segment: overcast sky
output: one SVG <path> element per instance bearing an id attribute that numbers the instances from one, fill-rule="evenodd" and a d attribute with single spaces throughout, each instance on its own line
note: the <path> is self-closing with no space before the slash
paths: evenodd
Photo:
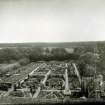
<path id="1" fill-rule="evenodd" d="M 5 42 L 9 42 L 13 43 L 18 42 L 58 42 L 83 41 L 84 41 L 105 40 L 105 0 L 0 0 L 0 43 Z"/>

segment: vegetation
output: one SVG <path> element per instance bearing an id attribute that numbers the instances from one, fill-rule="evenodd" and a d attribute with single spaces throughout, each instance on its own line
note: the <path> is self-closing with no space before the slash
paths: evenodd
<path id="1" fill-rule="evenodd" d="M 1 77 L 8 73 L 13 71 L 14 70 L 15 70 L 20 67 L 22 66 L 18 63 L 13 63 L 11 64 L 3 64 L 0 68 L 0 75 Z M 8 76 L 9 76 L 9 75 L 8 74 Z"/>
<path id="2" fill-rule="evenodd" d="M 24 97 L 24 94 L 20 91 L 13 91 L 8 95 L 15 97 Z"/>
<path id="3" fill-rule="evenodd" d="M 96 98 L 95 94 L 96 86 L 99 86 L 99 83 L 95 84 L 94 81 L 94 75 L 96 72 L 104 73 L 105 65 L 104 67 L 105 61 L 105 45 L 101 43 L 102 44 L 98 43 L 97 46 L 97 51 L 96 49 L 96 45 L 88 44 L 82 45 L 82 44 L 71 46 L 74 52 L 71 53 L 66 50 L 66 47 L 62 47 L 62 43 L 59 47 L 52 47 L 54 48 L 46 47 L 33 47 L 35 46 L 27 47 L 13 47 L 0 49 L 0 80 L 1 84 L 0 85 L 0 89 L 3 91 L 0 96 L 1 96 L 5 97 L 5 101 L 4 102 L 8 99 L 3 92 L 12 91 L 7 95 L 10 97 L 14 97 L 16 103 L 24 101 L 22 99 L 29 97 L 34 97 L 29 99 L 22 103 L 28 102 L 32 102 L 36 94 L 34 94 L 40 90 L 39 94 L 36 99 L 53 99 L 53 101 L 61 98 L 61 99 L 65 99 L 65 90 L 69 88 L 70 90 L 75 91 L 69 96 L 71 97 L 67 100 L 74 98 L 79 98 L 82 96 L 84 96 L 88 98 Z M 78 68 L 79 72 L 79 76 L 76 74 L 75 67 L 73 67 L 72 63 L 75 63 Z M 66 86 L 67 82 L 66 83 L 67 76 L 65 70 L 68 70 L 67 74 L 68 74 L 68 88 Z M 9 87 L 7 83 L 9 83 L 15 88 L 11 91 Z M 51 69 L 51 73 L 47 76 L 46 74 L 50 71 Z M 35 71 L 34 73 L 31 71 Z"/>
<path id="4" fill-rule="evenodd" d="M 21 63 L 23 65 L 24 65 L 23 63 L 27 64 L 28 63 L 31 61 L 31 62 L 34 61 L 38 61 L 43 60 L 47 61 L 54 60 L 58 60 L 58 61 L 70 59 L 78 59 L 79 55 L 77 54 L 71 54 L 66 51 L 65 48 L 53 48 L 50 52 L 48 48 L 47 47 L 44 51 L 44 48 L 31 47 L 29 48 L 5 48 L 0 50 L 0 63 L 8 63 L 20 61 L 18 62 Z"/>
<path id="5" fill-rule="evenodd" d="M 81 76 L 93 76 L 96 72 L 96 67 L 97 59 L 98 59 L 96 55 L 94 53 L 88 52 L 80 56 L 79 60 L 79 64 L 80 72 Z"/>
<path id="6" fill-rule="evenodd" d="M 17 63 L 17 67 L 16 68 L 20 66 L 23 66 L 31 62 L 42 61 L 53 61 L 51 60 L 62 61 L 66 60 L 70 61 L 72 60 L 78 63 L 79 71 L 80 69 L 80 74 L 86 76 L 86 75 L 89 76 L 89 72 L 91 76 L 92 73 L 93 75 L 95 70 L 97 67 L 97 72 L 101 72 L 101 70 L 104 74 L 105 65 L 104 67 L 105 61 L 105 47 L 104 42 L 90 42 L 85 43 L 81 42 L 82 43 L 58 43 L 58 46 L 60 47 L 54 47 L 49 49 L 49 47 L 41 47 L 42 44 L 37 44 L 36 47 L 31 47 L 35 45 L 35 44 L 32 43 L 28 44 L 14 44 L 14 46 L 13 47 L 10 43 L 10 48 L 5 48 L 6 46 L 1 49 L 0 52 L 0 63 L 7 64 L 12 64 Z M 74 51 L 74 53 L 70 53 L 66 50 L 66 46 L 71 46 L 71 44 Z M 49 44 L 50 47 L 51 46 L 57 46 L 57 44 Z M 44 43 L 45 46 L 48 46 L 48 44 L 46 44 Z M 0 71 L 3 71 L 3 69 L 0 69 Z M 16 65 L 15 65 L 13 69 L 14 69 Z M 99 58 L 97 57 L 98 55 L 99 57 Z M 62 44 L 62 48 L 61 46 Z"/>
<path id="7" fill-rule="evenodd" d="M 71 46 L 74 48 L 74 53 L 70 53 L 66 50 L 66 46 L 65 48 L 60 46 L 59 48 L 55 47 L 54 47 L 50 49 L 47 47 L 46 48 L 40 47 L 33 47 L 30 45 L 34 45 L 33 44 L 29 44 L 31 47 L 28 46 L 28 45 L 24 47 L 16 47 L 4 48 L 0 50 L 0 63 L 6 64 L 10 63 L 9 64 L 13 63 L 13 64 L 17 62 L 18 63 L 17 65 L 23 66 L 31 62 L 42 61 L 53 61 L 51 60 L 62 61 L 66 60 L 70 61 L 73 60 L 78 63 L 79 68 L 80 72 L 80 74 L 86 76 L 86 75 L 89 76 L 89 72 L 87 71 L 90 71 L 90 76 L 92 73 L 93 75 L 95 70 L 97 67 L 97 72 L 102 71 L 104 71 L 105 67 L 104 65 L 105 63 L 105 47 L 104 43 L 98 43 L 100 42 L 95 43 L 80 43 L 78 48 L 76 45 L 78 43 L 73 43 L 76 47 Z M 97 44 L 97 51 L 95 51 L 96 46 Z M 65 43 L 63 46 L 67 44 L 68 45 L 70 44 Z M 97 58 L 97 53 L 99 56 L 99 58 Z M 45 45 L 47 46 L 47 44 Z M 58 45 L 60 45 L 59 43 Z M 96 52 L 96 56 L 95 54 Z M 1 69 L 0 71 L 2 71 Z"/>

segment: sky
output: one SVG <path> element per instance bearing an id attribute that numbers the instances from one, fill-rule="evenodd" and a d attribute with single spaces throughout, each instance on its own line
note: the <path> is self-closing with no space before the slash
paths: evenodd
<path id="1" fill-rule="evenodd" d="M 63 42 L 84 41 L 101 41 L 105 40 L 105 0 L 0 0 L 0 43 L 7 43 L 5 42 L 12 43 L 33 42 Z"/>

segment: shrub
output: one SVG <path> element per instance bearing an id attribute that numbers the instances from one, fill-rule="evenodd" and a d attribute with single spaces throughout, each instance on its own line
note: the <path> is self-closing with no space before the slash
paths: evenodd
<path id="1" fill-rule="evenodd" d="M 20 60 L 19 59 L 19 64 L 22 65 L 26 65 L 31 62 L 30 61 L 28 58 L 24 58 Z"/>
<path id="2" fill-rule="evenodd" d="M 20 91 L 13 91 L 8 95 L 13 96 L 20 97 L 24 97 L 24 94 Z"/>

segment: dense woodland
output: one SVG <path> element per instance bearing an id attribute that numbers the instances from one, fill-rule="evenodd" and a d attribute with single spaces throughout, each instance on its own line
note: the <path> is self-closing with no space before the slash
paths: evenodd
<path id="1" fill-rule="evenodd" d="M 47 61 L 54 60 L 61 60 L 59 61 L 63 60 L 74 59 L 78 59 L 79 55 L 77 54 L 71 53 L 73 54 L 68 53 L 64 48 L 54 48 L 51 50 L 50 51 L 47 47 L 46 49 L 42 48 L 32 47 L 28 47 L 30 48 L 5 48 L 0 50 L 0 63 L 9 63 L 22 60 L 23 59 L 27 59 L 31 61 L 29 62 L 35 61 L 33 62 L 43 60 Z"/>

